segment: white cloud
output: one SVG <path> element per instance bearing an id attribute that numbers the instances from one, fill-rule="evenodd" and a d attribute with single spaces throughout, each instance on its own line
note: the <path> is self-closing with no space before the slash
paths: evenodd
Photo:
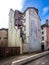
<path id="1" fill-rule="evenodd" d="M 25 0 L 0 0 L 0 28 L 4 27 L 7 28 L 8 28 L 8 14 L 11 7 L 14 11 L 16 9 L 20 10 L 24 7 L 23 6 Z"/>
<path id="2" fill-rule="evenodd" d="M 44 15 L 49 11 L 49 7 L 45 7 L 44 9 L 43 7 L 43 11 L 42 15 Z"/>

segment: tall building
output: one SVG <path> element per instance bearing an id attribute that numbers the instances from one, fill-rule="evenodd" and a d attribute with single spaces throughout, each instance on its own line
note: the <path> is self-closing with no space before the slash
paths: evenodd
<path id="1" fill-rule="evenodd" d="M 18 17 L 20 12 L 19 11 L 17 11 L 17 14 L 16 14 L 16 11 L 13 11 L 11 8 L 9 13 L 8 47 L 20 47 L 20 52 L 22 54 L 22 41 L 21 41 L 22 38 L 20 37 L 20 28 L 19 28 Z M 16 14 L 16 15 L 15 14 Z M 17 20 L 17 21 L 16 21 Z M 18 24 L 17 23 L 18 23 Z"/>
<path id="2" fill-rule="evenodd" d="M 41 44 L 42 50 L 47 50 L 47 48 L 49 45 L 49 26 L 48 22 L 49 22 L 47 18 L 45 24 L 41 25 L 42 35 L 42 39 Z"/>
<path id="3" fill-rule="evenodd" d="M 9 13 L 9 24 L 8 37 L 8 46 L 10 46 L 14 47 L 12 46 L 16 47 L 20 47 L 20 53 L 24 53 L 29 52 L 37 51 L 41 50 L 41 29 L 40 24 L 41 26 L 40 22 L 40 18 L 38 14 L 38 9 L 37 9 L 33 7 L 28 7 L 23 13 L 17 10 L 13 11 L 12 8 Z"/>
<path id="4" fill-rule="evenodd" d="M 31 7 L 27 8 L 24 12 L 24 28 L 25 40 L 25 44 L 23 44 L 23 45 L 24 52 L 28 52 L 27 51 L 29 52 L 42 50 L 41 49 L 41 29 L 40 24 L 41 26 L 40 21 L 40 19 L 38 13 L 38 9 L 37 9 L 33 7 Z"/>

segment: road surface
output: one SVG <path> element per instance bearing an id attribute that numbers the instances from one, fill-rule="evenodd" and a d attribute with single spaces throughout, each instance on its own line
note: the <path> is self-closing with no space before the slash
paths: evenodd
<path id="1" fill-rule="evenodd" d="M 49 65 L 49 55 L 47 55 L 38 59 L 25 64 L 22 65 Z"/>

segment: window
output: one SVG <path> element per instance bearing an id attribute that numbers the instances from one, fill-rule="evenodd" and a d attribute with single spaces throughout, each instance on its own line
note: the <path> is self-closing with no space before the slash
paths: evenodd
<path id="1" fill-rule="evenodd" d="M 42 37 L 42 40 L 44 40 L 44 37 Z"/>
<path id="2" fill-rule="evenodd" d="M 4 39 L 9 39 L 6 37 L 4 37 Z"/>
<path id="3" fill-rule="evenodd" d="M 1 36 L 0 38 L 1 40 Z"/>
<path id="4" fill-rule="evenodd" d="M 42 29 L 43 31 L 43 26 Z"/>
<path id="5" fill-rule="evenodd" d="M 44 34 L 44 32 L 41 33 Z"/>

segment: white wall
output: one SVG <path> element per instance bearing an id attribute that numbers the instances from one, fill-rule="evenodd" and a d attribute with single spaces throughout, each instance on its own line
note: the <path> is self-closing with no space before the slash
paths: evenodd
<path id="1" fill-rule="evenodd" d="M 24 15 L 24 20 L 25 18 L 24 24 L 26 27 L 26 31 L 23 32 L 26 34 L 26 40 L 25 38 L 26 41 L 23 45 L 23 52 L 28 52 L 29 47 L 28 49 L 29 37 L 29 10 L 27 10 Z"/>
<path id="2" fill-rule="evenodd" d="M 20 37 L 20 29 L 17 28 L 17 30 L 14 23 L 14 11 L 12 10 L 10 10 L 9 15 L 9 24 L 8 37 L 8 46 L 11 47 L 20 47 L 20 53 L 22 53 L 22 39 Z"/>
<path id="3" fill-rule="evenodd" d="M 14 26 L 14 11 L 10 9 L 9 16 L 9 25 L 8 36 L 8 46 L 11 46 L 9 47 L 14 46 L 15 46 L 15 41 L 14 43 L 15 39 L 15 34 L 12 33 L 15 33 Z"/>
<path id="4" fill-rule="evenodd" d="M 25 13 L 26 23 L 26 44 L 23 44 L 27 46 L 26 49 L 24 45 L 24 50 L 28 49 L 27 50 L 28 52 L 32 51 L 30 52 L 35 51 L 41 50 L 41 33 L 40 20 L 38 15 L 37 14 L 34 9 L 30 9 L 33 11 L 31 13 L 29 8 Z M 32 27 L 34 27 L 32 22 L 36 23 L 35 24 L 35 28 L 36 26 L 38 31 L 38 27 L 40 31 L 39 33 L 37 30 L 37 38 L 36 35 L 35 30 L 34 32 L 30 29 L 35 29 Z M 35 38 L 36 40 L 37 41 L 34 40 Z M 34 14 L 33 15 L 33 13 L 34 13 Z M 31 14 L 31 15 L 30 16 L 30 14 Z M 32 32 L 31 33 L 31 31 L 32 31 Z"/>
<path id="5" fill-rule="evenodd" d="M 29 24 L 30 29 L 29 33 L 30 31 L 29 38 L 29 47 L 30 51 L 36 51 L 41 50 L 41 39 L 40 41 L 41 35 L 40 37 L 41 30 L 39 22 L 40 22 L 39 16 L 36 14 L 34 9 L 31 9 L 30 12 L 30 20 L 29 18 L 30 21 L 29 22 L 30 26 Z M 39 30 L 39 31 L 38 32 L 38 30 Z"/>
<path id="6" fill-rule="evenodd" d="M 44 34 L 42 34 L 42 37 L 44 37 L 44 40 L 40 41 L 44 43 L 44 47 L 46 50 L 47 46 L 47 41 L 46 43 L 47 39 L 47 31 L 46 27 L 43 27 L 42 32 L 44 32 Z"/>

